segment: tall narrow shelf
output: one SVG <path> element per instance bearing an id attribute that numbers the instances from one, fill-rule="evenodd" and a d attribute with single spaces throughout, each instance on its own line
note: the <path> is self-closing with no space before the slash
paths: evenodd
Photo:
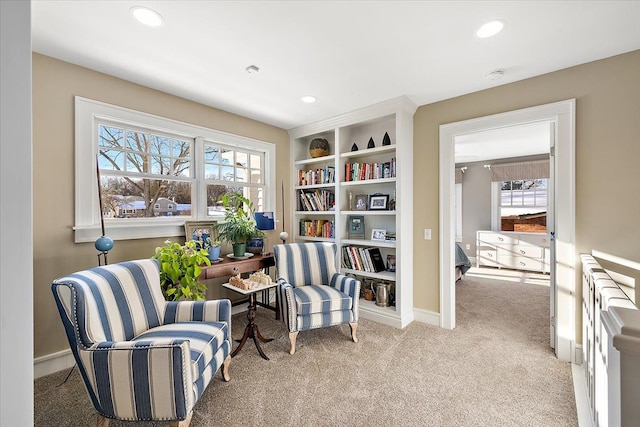
<path id="1" fill-rule="evenodd" d="M 383 281 L 394 284 L 395 306 L 382 307 L 360 298 L 360 316 L 403 329 L 413 318 L 413 115 L 418 107 L 405 97 L 399 97 L 329 119 L 290 130 L 292 156 L 294 167 L 292 173 L 293 191 L 292 222 L 294 226 L 293 241 L 334 241 L 338 248 L 338 266 L 343 274 L 353 275 L 363 280 Z M 385 260 L 388 254 L 395 256 L 395 271 L 375 271 L 346 268 L 344 247 L 361 248 L 377 248 Z M 353 205 L 356 196 L 370 196 L 374 195 L 389 196 L 387 207 L 396 207 L 392 210 L 356 210 Z M 300 193 L 318 191 L 328 199 L 327 192 L 332 194 L 330 210 L 307 210 Z M 315 220 L 332 221 L 334 234 L 331 238 L 303 235 L 303 222 L 309 223 Z M 307 172 L 323 168 L 333 168 L 334 180 L 330 182 L 314 183 L 300 182 L 300 177 Z M 330 150 L 327 156 L 312 158 L 309 152 L 310 142 L 317 137 L 328 140 Z M 363 217 L 365 233 L 360 239 L 348 235 L 349 219 L 354 216 Z M 395 240 L 372 240 L 372 229 L 385 230 L 389 233 L 395 233 Z M 381 145 L 386 132 L 389 136 L 391 145 Z M 367 148 L 370 138 L 374 140 L 374 148 Z M 357 151 L 351 151 L 354 144 L 358 147 Z M 347 169 L 352 172 L 348 174 L 353 180 L 347 178 Z"/>

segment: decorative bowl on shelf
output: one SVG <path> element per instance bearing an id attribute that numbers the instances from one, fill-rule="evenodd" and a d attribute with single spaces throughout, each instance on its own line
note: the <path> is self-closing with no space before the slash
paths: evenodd
<path id="1" fill-rule="evenodd" d="M 322 138 L 314 138 L 310 143 L 309 149 L 311 157 L 314 158 L 326 156 L 330 155 L 330 147 L 329 143 L 326 139 Z"/>

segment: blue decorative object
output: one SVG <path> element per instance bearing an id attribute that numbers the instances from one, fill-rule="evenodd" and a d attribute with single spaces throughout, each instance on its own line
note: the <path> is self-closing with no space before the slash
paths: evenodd
<path id="1" fill-rule="evenodd" d="M 216 246 L 212 246 L 208 248 L 208 256 L 209 260 L 213 261 L 217 261 L 220 257 L 221 247 L 220 245 Z"/>
<path id="2" fill-rule="evenodd" d="M 114 241 L 110 238 L 106 236 L 102 236 L 95 241 L 95 247 L 98 251 L 103 252 L 107 252 L 112 249 L 114 245 Z"/>
<path id="3" fill-rule="evenodd" d="M 273 212 L 254 212 L 254 218 L 256 221 L 256 228 L 260 230 L 275 230 L 274 216 Z"/>

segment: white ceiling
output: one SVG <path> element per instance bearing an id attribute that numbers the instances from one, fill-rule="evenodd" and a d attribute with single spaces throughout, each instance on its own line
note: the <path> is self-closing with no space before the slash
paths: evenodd
<path id="1" fill-rule="evenodd" d="M 288 129 L 313 122 L 405 94 L 418 105 L 422 105 L 619 54 L 640 48 L 640 1 L 267 1 L 38 1 L 32 1 L 32 39 L 34 51 L 99 71 L 207 105 Z M 131 17 L 129 9 L 137 5 L 152 7 L 164 17 L 165 25 L 158 28 L 144 27 Z M 473 34 L 481 24 L 492 19 L 506 20 L 506 30 L 492 38 L 479 40 Z M 501 68 L 506 74 L 500 81 L 489 81 L 484 75 Z M 303 104 L 299 99 L 308 93 L 318 98 L 315 104 Z M 248 74 L 244 69 L 253 64 L 261 68 L 258 74 Z"/>

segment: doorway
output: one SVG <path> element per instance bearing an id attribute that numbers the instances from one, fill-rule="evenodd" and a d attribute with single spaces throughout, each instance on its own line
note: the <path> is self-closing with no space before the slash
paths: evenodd
<path id="1" fill-rule="evenodd" d="M 555 225 L 549 231 L 554 238 L 552 256 L 550 300 L 550 340 L 557 356 L 561 360 L 574 361 L 575 349 L 575 317 L 576 313 L 574 260 L 575 256 L 575 244 L 574 240 L 575 218 L 574 148 L 575 144 L 575 99 L 485 117 L 447 124 L 440 126 L 440 295 L 440 327 L 452 330 L 455 326 L 455 289 L 454 266 L 455 213 L 454 206 L 455 195 L 454 164 L 455 141 L 457 137 L 474 133 L 545 121 L 550 123 L 552 144 L 551 153 L 551 163 L 554 179 L 550 189 L 553 199 Z"/>

